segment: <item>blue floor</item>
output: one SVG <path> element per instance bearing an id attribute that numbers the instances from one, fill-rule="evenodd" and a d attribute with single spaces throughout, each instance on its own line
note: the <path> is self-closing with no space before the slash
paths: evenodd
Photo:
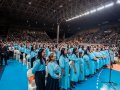
<path id="1" fill-rule="evenodd" d="M 14 60 L 13 62 L 13 60 L 9 60 L 8 63 L 8 64 L 5 68 L 0 81 L 0 90 L 28 90 L 28 86 L 27 73 L 26 74 L 27 71 L 28 70 L 24 68 L 26 67 L 22 65 L 18 62 Z"/>
<path id="2" fill-rule="evenodd" d="M 104 82 L 108 82 L 109 80 L 109 69 L 104 69 L 99 72 L 101 73 L 96 74 L 94 77 L 90 78 L 87 80 L 76 86 L 76 88 L 72 90 L 120 90 L 120 72 L 113 70 L 112 69 L 112 74 L 111 81 L 115 83 L 117 83 L 117 85 L 115 84 L 113 88 L 111 85 L 110 85 Z"/>
<path id="3" fill-rule="evenodd" d="M 0 90 L 28 90 L 28 86 L 27 73 L 26 75 L 27 70 L 25 66 L 24 66 L 18 62 L 14 60 L 9 60 L 8 65 L 4 68 L 4 72 L 2 74 L 0 82 Z M 101 83 L 103 82 L 107 82 L 109 79 L 109 69 L 104 69 L 99 72 L 101 73 L 96 74 L 94 77 L 90 78 L 87 80 L 76 86 L 76 88 L 72 90 L 120 90 L 120 72 L 119 72 L 112 70 L 112 80 L 110 81 L 115 82 L 118 84 L 118 85 L 113 88 L 112 89 L 111 85 Z"/>

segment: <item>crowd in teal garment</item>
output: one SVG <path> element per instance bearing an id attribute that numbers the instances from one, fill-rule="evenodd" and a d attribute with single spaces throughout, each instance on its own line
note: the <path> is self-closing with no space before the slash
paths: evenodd
<path id="1" fill-rule="evenodd" d="M 110 50 L 91 51 L 90 50 L 88 54 L 85 54 L 85 50 L 81 49 L 83 48 L 78 48 L 78 53 L 81 52 L 82 52 L 83 56 L 81 57 L 80 58 L 78 54 L 78 56 L 72 53 L 74 48 L 73 47 L 71 48 L 67 48 L 67 50 L 68 52 L 66 57 L 65 57 L 62 55 L 60 55 L 61 53 L 60 49 L 56 48 L 56 51 L 54 52 L 56 55 L 56 60 L 60 61 L 59 62 L 58 64 L 56 61 L 52 62 L 50 62 L 47 64 L 47 68 L 48 72 L 52 78 L 57 79 L 58 77 L 58 75 L 60 75 L 59 86 L 60 88 L 68 90 L 71 86 L 70 83 L 72 82 L 70 81 L 75 82 L 84 81 L 86 77 L 90 75 L 94 75 L 95 74 L 97 69 L 101 69 L 104 65 L 110 65 L 110 61 L 111 59 L 113 63 L 114 61 L 114 51 Z M 34 65 L 32 69 L 33 74 L 35 74 L 35 71 L 41 71 L 46 70 L 45 67 L 45 63 L 41 64 L 39 59 L 37 58 L 37 54 L 38 52 L 42 47 L 36 49 L 32 51 L 31 50 L 31 45 L 28 47 L 27 47 L 24 45 L 15 44 L 14 47 L 18 49 L 19 51 L 31 56 L 29 58 L 31 61 L 31 58 L 36 57 L 36 60 L 34 61 Z M 46 47 L 45 49 L 46 57 L 48 57 L 49 59 L 49 55 L 51 54 L 51 52 L 50 48 Z M 64 69 L 64 74 L 62 74 L 62 69 Z"/>

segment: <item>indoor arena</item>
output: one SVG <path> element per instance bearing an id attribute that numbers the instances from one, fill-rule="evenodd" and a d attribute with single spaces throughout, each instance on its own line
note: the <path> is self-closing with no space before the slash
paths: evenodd
<path id="1" fill-rule="evenodd" d="M 0 0 L 0 90 L 120 90 L 120 0 Z"/>

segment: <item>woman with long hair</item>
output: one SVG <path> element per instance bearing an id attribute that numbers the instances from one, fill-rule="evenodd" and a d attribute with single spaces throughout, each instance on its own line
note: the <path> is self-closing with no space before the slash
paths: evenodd
<path id="1" fill-rule="evenodd" d="M 90 74 L 90 67 L 91 69 L 90 64 L 90 59 L 88 55 L 89 53 L 88 49 L 87 51 L 86 49 L 83 56 L 84 64 L 84 69 L 85 77 L 89 76 Z"/>
<path id="2" fill-rule="evenodd" d="M 37 59 L 38 60 L 36 60 L 32 70 L 32 72 L 35 76 L 35 82 L 37 87 L 36 90 L 45 90 L 45 60 L 46 62 L 45 57 L 45 51 L 46 50 L 42 49 L 38 52 Z"/>
<path id="3" fill-rule="evenodd" d="M 82 51 L 80 52 L 79 53 L 79 59 L 80 71 L 79 77 L 79 81 L 84 81 L 85 79 L 84 68 L 84 64 L 83 55 Z"/>
<path id="4" fill-rule="evenodd" d="M 54 53 L 51 53 L 49 57 L 49 62 L 47 66 L 48 74 L 46 86 L 46 90 L 59 90 L 59 84 L 60 74 L 60 70 L 59 66 L 56 61 L 56 59 L 55 61 L 56 57 Z"/>
<path id="5" fill-rule="evenodd" d="M 78 83 L 79 71 L 80 73 L 79 66 L 79 61 L 78 54 L 78 50 L 79 49 L 75 48 L 74 47 L 73 52 L 71 59 L 72 59 L 72 63 L 70 71 L 70 74 L 71 84 L 73 88 L 75 84 L 76 86 L 77 81 Z"/>
<path id="6" fill-rule="evenodd" d="M 60 84 L 60 88 L 63 90 L 71 89 L 70 88 L 70 84 L 69 71 L 69 60 L 67 56 L 67 49 L 63 48 L 62 48 L 60 57 L 59 62 L 59 64 L 61 69 L 61 73 Z"/>

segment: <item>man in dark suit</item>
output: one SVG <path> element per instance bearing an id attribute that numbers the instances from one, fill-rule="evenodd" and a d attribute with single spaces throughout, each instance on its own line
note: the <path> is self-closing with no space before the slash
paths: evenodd
<path id="1" fill-rule="evenodd" d="M 7 52 L 8 48 L 5 44 L 1 44 L 0 47 L 0 64 L 2 67 L 3 63 L 3 59 L 5 61 L 5 65 L 7 65 L 8 54 L 8 50 Z"/>

